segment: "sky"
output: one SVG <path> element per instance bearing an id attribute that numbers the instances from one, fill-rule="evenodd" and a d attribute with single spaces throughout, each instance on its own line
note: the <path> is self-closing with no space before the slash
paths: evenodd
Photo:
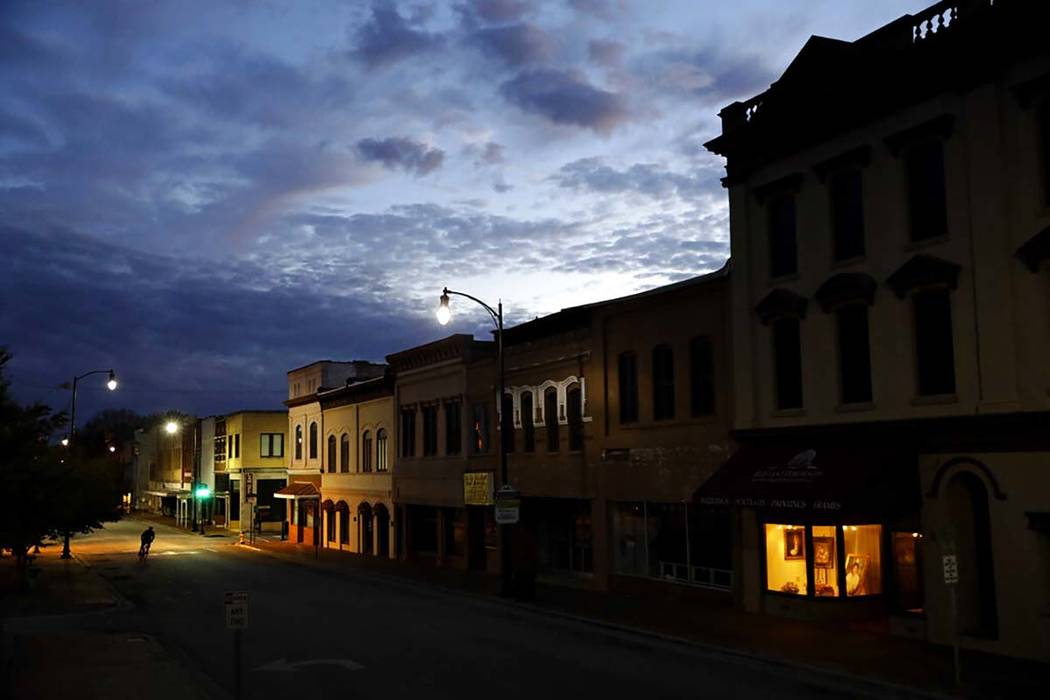
<path id="1" fill-rule="evenodd" d="M 701 146 L 719 133 L 718 110 L 767 89 L 812 34 L 852 40 L 929 3 L 904 0 L 737 0 L 728 3 L 687 0 L 460 0 L 455 2 L 208 0 L 63 2 L 2 0 L 0 14 L 0 342 L 16 356 L 9 367 L 17 397 L 66 408 L 70 394 L 58 385 L 87 370 L 114 368 L 122 382 L 117 393 L 104 390 L 104 376 L 84 380 L 77 398 L 80 419 L 106 407 L 216 414 L 247 408 L 281 408 L 288 370 L 321 359 L 373 359 L 457 332 L 487 336 L 487 316 L 464 300 L 453 300 L 453 323 L 441 328 L 433 317 L 443 286 L 504 303 L 507 326 L 570 306 L 638 292 L 720 268 L 728 256 L 728 201 L 720 182 L 724 163 Z"/>

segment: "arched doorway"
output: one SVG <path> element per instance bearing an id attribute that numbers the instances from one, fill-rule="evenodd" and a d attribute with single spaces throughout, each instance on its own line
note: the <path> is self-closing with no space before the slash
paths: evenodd
<path id="1" fill-rule="evenodd" d="M 375 518 L 378 542 L 378 545 L 376 554 L 383 557 L 389 557 L 389 524 L 390 522 L 389 513 L 385 505 L 380 503 L 375 506 Z"/>
<path id="2" fill-rule="evenodd" d="M 362 554 L 371 554 L 373 551 L 373 531 L 372 508 L 368 503 L 361 503 L 358 509 L 358 552 Z"/>
<path id="3" fill-rule="evenodd" d="M 326 545 L 335 540 L 335 510 L 334 503 L 330 500 L 326 500 L 322 505 L 323 516 L 324 520 L 323 524 L 324 528 L 324 544 Z"/>
<path id="4" fill-rule="evenodd" d="M 987 488 L 981 478 L 972 472 L 961 471 L 952 478 L 946 487 L 946 497 L 950 519 L 954 533 L 959 579 L 957 586 L 959 629 L 963 634 L 980 637 L 997 637 L 997 616 Z"/>
<path id="5" fill-rule="evenodd" d="M 338 536 L 340 548 L 349 545 L 350 519 L 350 510 L 348 504 L 344 501 L 340 501 L 335 505 L 338 521 L 338 526 L 339 532 Z"/>

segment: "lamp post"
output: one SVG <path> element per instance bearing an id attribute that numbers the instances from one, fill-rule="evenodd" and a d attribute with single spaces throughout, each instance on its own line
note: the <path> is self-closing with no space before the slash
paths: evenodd
<path id="1" fill-rule="evenodd" d="M 181 428 L 181 420 L 169 419 L 164 423 L 164 431 L 172 440 Z M 195 483 L 191 483 L 188 507 L 192 528 L 196 532 L 196 522 L 193 514 L 196 497 L 194 493 Z M 184 455 L 181 449 L 179 451 L 180 459 L 178 467 L 180 482 L 181 483 L 184 475 L 183 464 Z M 177 503 L 176 524 L 178 525 L 180 517 Z"/>
<path id="2" fill-rule="evenodd" d="M 109 391 L 116 390 L 118 383 L 114 370 L 111 368 L 107 370 L 94 370 L 79 375 L 75 375 L 71 383 L 64 384 L 63 388 L 71 388 L 70 427 L 66 438 L 62 439 L 62 445 L 67 447 L 73 444 L 76 430 L 76 410 L 77 390 L 79 381 L 93 375 L 104 374 L 108 375 L 106 386 Z M 67 529 L 64 533 L 63 551 L 61 555 L 62 559 L 71 559 L 70 544 L 71 534 Z"/>
<path id="3" fill-rule="evenodd" d="M 507 450 L 507 435 L 508 425 L 513 426 L 504 408 L 505 380 L 505 370 L 503 346 L 503 318 L 502 303 L 500 299 L 495 309 L 481 300 L 466 293 L 450 290 L 445 286 L 440 297 L 440 303 L 437 312 L 437 319 L 441 325 L 446 325 L 451 320 L 451 311 L 449 303 L 451 295 L 461 296 L 473 301 L 486 310 L 496 327 L 498 378 L 498 397 L 497 411 L 501 418 L 500 433 L 500 486 L 509 486 Z M 513 595 L 511 537 L 512 525 L 500 524 L 501 552 L 501 596 L 506 597 Z"/>

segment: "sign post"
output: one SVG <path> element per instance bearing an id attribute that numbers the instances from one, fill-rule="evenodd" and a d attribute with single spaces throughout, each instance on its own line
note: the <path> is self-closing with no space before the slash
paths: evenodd
<path id="1" fill-rule="evenodd" d="M 955 685 L 959 686 L 961 682 L 960 655 L 959 646 L 959 621 L 957 600 L 958 566 L 956 554 L 943 554 L 942 559 L 943 578 L 948 590 L 952 613 L 953 641 L 953 665 Z"/>
<path id="2" fill-rule="evenodd" d="M 498 489 L 495 496 L 495 510 L 494 515 L 496 523 L 502 525 L 509 525 L 518 523 L 520 518 L 520 493 L 509 484 L 505 484 Z"/>
<path id="3" fill-rule="evenodd" d="M 247 591 L 226 592 L 224 597 L 226 622 L 227 628 L 234 632 L 234 677 L 235 699 L 239 700 L 242 696 L 241 690 L 242 686 L 242 661 L 241 638 L 242 629 L 248 627 L 248 608 L 249 600 Z"/>

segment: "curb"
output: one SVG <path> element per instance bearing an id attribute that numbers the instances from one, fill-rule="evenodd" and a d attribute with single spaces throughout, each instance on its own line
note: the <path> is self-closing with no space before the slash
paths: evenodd
<path id="1" fill-rule="evenodd" d="M 848 672 L 791 661 L 787 659 L 707 643 L 658 631 L 565 612 L 537 605 L 464 590 L 442 584 L 433 584 L 379 571 L 363 570 L 350 570 L 356 575 L 363 575 L 397 583 L 409 587 L 433 591 L 437 589 L 444 593 L 504 608 L 509 608 L 539 616 L 556 618 L 620 633 L 648 638 L 710 654 L 723 656 L 752 664 L 775 669 L 778 673 L 822 687 L 878 698 L 922 698 L 930 700 L 956 700 L 959 696 L 925 690 L 891 682 L 859 676 Z M 324 573 L 340 574 L 345 572 L 312 565 L 307 561 L 301 561 L 299 556 L 277 551 L 270 547 L 259 548 L 248 545 L 236 545 L 290 564 L 302 566 Z"/>

